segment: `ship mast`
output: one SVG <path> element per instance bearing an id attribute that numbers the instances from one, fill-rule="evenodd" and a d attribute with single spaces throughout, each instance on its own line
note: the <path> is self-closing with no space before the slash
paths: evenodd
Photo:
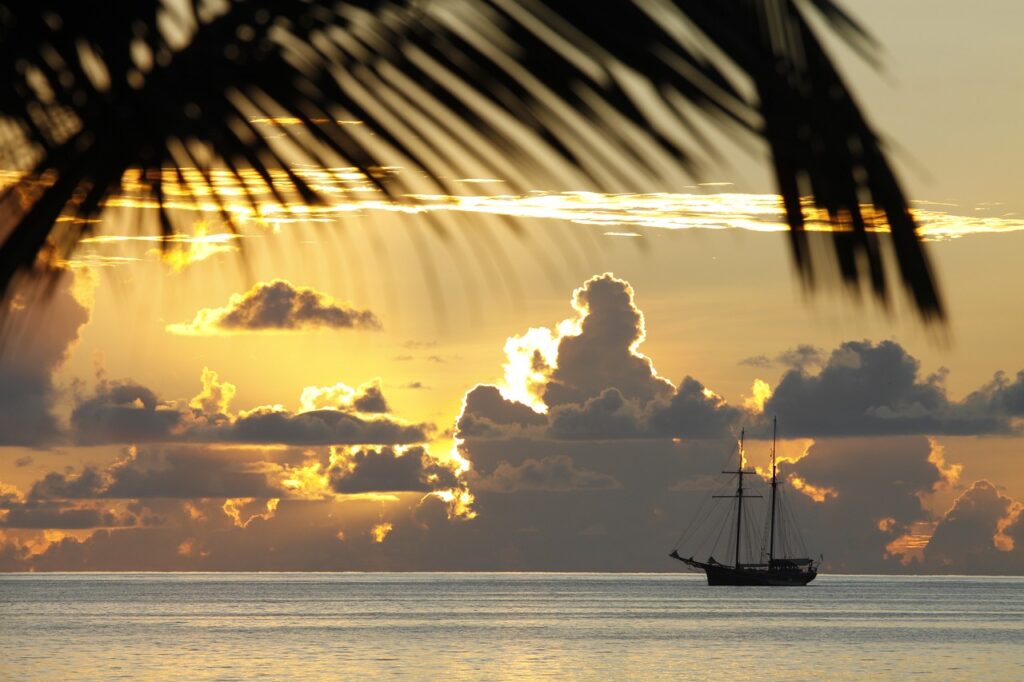
<path id="1" fill-rule="evenodd" d="M 744 432 L 742 429 L 739 450 L 738 484 L 737 493 L 737 518 L 735 548 L 735 566 L 739 569 L 740 563 L 740 549 L 743 491 L 743 454 Z"/>
<path id="2" fill-rule="evenodd" d="M 776 504 L 777 479 L 776 456 L 777 418 L 773 417 L 773 432 L 772 455 L 771 503 L 769 557 L 769 569 L 774 562 L 774 544 L 775 526 Z"/>
<path id="3" fill-rule="evenodd" d="M 743 469 L 744 457 L 744 438 L 745 430 L 741 430 L 741 434 L 739 446 L 739 465 L 736 471 L 724 471 L 721 473 L 737 474 L 738 478 L 737 491 L 735 495 L 714 495 L 715 498 L 736 498 L 737 502 L 737 513 L 735 543 L 735 567 L 740 568 L 740 549 L 742 533 L 742 500 L 745 498 L 751 498 L 760 497 L 760 495 L 744 495 L 743 480 L 744 473 L 756 473 Z"/>

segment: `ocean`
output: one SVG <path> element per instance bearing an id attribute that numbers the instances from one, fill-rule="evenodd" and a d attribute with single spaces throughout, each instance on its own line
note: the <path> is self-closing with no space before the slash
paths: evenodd
<path id="1" fill-rule="evenodd" d="M 303 680 L 394 678 L 444 680 L 564 679 L 899 680 L 1024 680 L 1024 578 L 851 576 L 823 575 L 806 588 L 711 588 L 696 574 L 587 574 L 142 573 L 136 574 L 0 574 L 0 678 L 5 680 L 238 679 Z"/>

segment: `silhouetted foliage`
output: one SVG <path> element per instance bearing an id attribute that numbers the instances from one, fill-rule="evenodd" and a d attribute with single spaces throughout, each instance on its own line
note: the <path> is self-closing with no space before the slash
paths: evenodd
<path id="1" fill-rule="evenodd" d="M 301 201 L 318 202 L 318 192 L 291 169 L 296 162 L 356 166 L 387 196 L 398 201 L 413 177 L 445 193 L 461 168 L 486 168 L 521 192 L 545 182 L 585 182 L 597 188 L 665 185 L 665 159 L 677 169 L 696 172 L 690 151 L 704 142 L 692 115 L 710 116 L 729 134 L 761 136 L 767 142 L 789 225 L 795 263 L 808 282 L 815 281 L 805 227 L 809 209 L 818 209 L 833 226 L 832 241 L 841 279 L 855 288 L 866 279 L 881 302 L 889 297 L 881 252 L 890 238 L 902 280 L 924 318 L 942 318 L 942 306 L 903 193 L 879 143 L 808 22 L 813 12 L 870 59 L 874 48 L 871 38 L 831 0 L 414 0 L 154 2 L 0 1 L 1 164 L 23 172 L 0 195 L 0 290 L 6 290 L 17 271 L 31 267 L 49 240 L 63 257 L 86 235 L 129 169 L 136 169 L 159 206 L 159 228 L 165 236 L 177 230 L 165 202 L 169 183 L 187 185 L 185 174 L 196 169 L 216 202 L 210 168 L 259 174 L 283 203 L 281 172 Z M 272 141 L 252 120 L 294 118 L 299 125 L 275 126 Z M 385 180 L 378 168 L 397 159 L 407 171 Z M 880 238 L 872 228 L 888 224 L 892 236 Z M 222 219 L 233 226 L 231 213 L 221 204 Z"/>

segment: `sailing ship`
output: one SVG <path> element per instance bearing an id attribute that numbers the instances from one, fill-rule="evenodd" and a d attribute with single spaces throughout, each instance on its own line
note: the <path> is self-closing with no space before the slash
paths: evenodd
<path id="1" fill-rule="evenodd" d="M 732 538 L 732 564 L 718 562 L 711 556 L 705 561 L 696 560 L 693 556 L 687 558 L 679 554 L 680 541 L 669 555 L 693 568 L 705 571 L 709 586 L 800 586 L 808 584 L 816 577 L 821 560 L 815 561 L 809 558 L 785 556 L 793 544 L 802 549 L 803 544 L 795 527 L 787 528 L 779 511 L 779 486 L 776 463 L 776 424 L 773 419 L 773 436 L 771 456 L 771 500 L 767 526 L 767 542 L 762 542 L 758 556 L 742 561 L 741 550 L 744 544 L 744 500 L 762 496 L 749 494 L 744 486 L 744 476 L 758 473 L 754 470 L 744 469 L 743 430 L 741 434 L 738 451 L 739 465 L 735 470 L 721 472 L 737 476 L 735 494 L 711 496 L 715 498 L 735 499 L 735 521 Z M 779 536 L 784 534 L 789 541 L 779 543 Z M 727 520 L 731 523 L 731 514 Z"/>

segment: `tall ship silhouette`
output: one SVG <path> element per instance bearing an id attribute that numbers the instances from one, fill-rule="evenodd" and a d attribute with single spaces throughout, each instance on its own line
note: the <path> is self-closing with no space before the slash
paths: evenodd
<path id="1" fill-rule="evenodd" d="M 806 556 L 807 552 L 788 506 L 782 504 L 776 462 L 776 438 L 777 424 L 773 419 L 773 434 L 771 458 L 770 505 L 760 533 L 755 526 L 756 514 L 749 504 L 745 506 L 744 500 L 764 497 L 744 487 L 744 476 L 757 475 L 755 470 L 745 469 L 744 434 L 741 430 L 738 451 L 739 466 L 735 469 L 721 472 L 735 477 L 735 493 L 711 495 L 713 499 L 730 499 L 734 500 L 722 523 L 718 524 L 716 538 L 705 561 L 681 555 L 679 549 L 705 528 L 704 524 L 713 514 L 701 514 L 708 507 L 707 503 L 700 510 L 669 555 L 693 568 L 705 571 L 709 585 L 724 586 L 801 586 L 810 583 L 817 575 L 821 560 L 816 561 Z M 727 540 L 722 563 L 712 556 L 720 546 L 723 535 Z M 716 530 L 713 526 L 705 537 L 710 537 Z"/>

